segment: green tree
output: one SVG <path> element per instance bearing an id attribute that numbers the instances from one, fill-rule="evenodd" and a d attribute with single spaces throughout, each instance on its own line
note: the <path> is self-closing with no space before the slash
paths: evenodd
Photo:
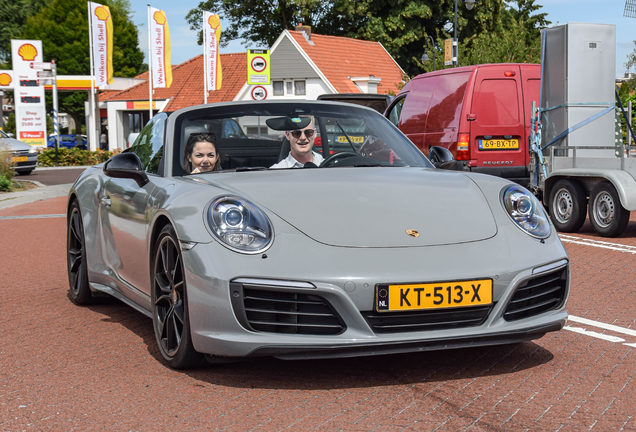
<path id="1" fill-rule="evenodd" d="M 10 70 L 11 48 L 11 39 L 20 39 L 28 17 L 34 15 L 39 12 L 42 8 L 48 4 L 50 0 L 0 0 L 0 64 Z"/>
<path id="2" fill-rule="evenodd" d="M 254 43 L 260 45 L 271 46 L 284 29 L 293 29 L 299 23 L 315 27 L 317 31 L 322 28 L 322 21 L 333 9 L 335 4 L 345 3 L 344 0 L 329 0 L 325 1 L 317 0 L 281 0 L 274 2 L 265 2 L 257 0 L 206 0 L 199 3 L 198 7 L 189 11 L 185 18 L 191 29 L 199 32 L 198 43 L 202 44 L 201 28 L 203 11 L 211 11 L 230 21 L 229 27 L 223 29 L 221 46 L 226 46 L 229 41 L 237 39 L 242 39 L 249 43 Z"/>
<path id="3" fill-rule="evenodd" d="M 223 31 L 221 45 L 226 46 L 229 40 L 242 39 L 251 44 L 271 46 L 284 29 L 293 29 L 298 22 L 312 26 L 312 31 L 319 34 L 343 36 L 380 42 L 410 77 L 419 74 L 425 69 L 432 70 L 432 64 L 423 65 L 420 59 L 425 50 L 432 59 L 432 51 L 429 35 L 436 41 L 436 69 L 443 67 L 443 41 L 454 34 L 454 0 L 330 0 L 326 1 L 310 0 L 280 0 L 276 2 L 264 2 L 257 0 L 205 0 L 187 14 L 186 18 L 193 30 L 200 30 L 202 10 L 209 10 L 219 14 L 231 24 Z M 468 10 L 460 0 L 458 5 L 457 34 L 459 41 L 459 61 L 461 65 L 473 64 L 483 59 L 492 62 L 519 61 L 538 61 L 537 41 L 540 37 L 540 29 L 551 23 L 546 18 L 547 14 L 536 12 L 542 7 L 533 0 L 479 0 L 472 10 Z"/>
<path id="4" fill-rule="evenodd" d="M 381 42 L 409 76 L 422 72 L 420 60 L 428 35 L 443 39 L 452 35 L 454 16 L 454 0 L 360 0 L 353 2 L 346 0 L 282 0 L 275 2 L 264 2 L 257 0 L 205 0 L 187 14 L 186 18 L 193 30 L 200 30 L 202 10 L 211 10 L 230 22 L 229 27 L 223 30 L 221 45 L 225 46 L 229 40 L 243 39 L 249 43 L 271 46 L 284 29 L 293 29 L 297 23 L 313 26 L 311 30 L 319 34 L 344 36 Z M 468 40 L 476 34 L 495 31 L 499 23 L 504 0 L 480 0 L 477 7 L 470 11 L 462 5 L 458 10 L 458 36 L 460 40 Z"/>
<path id="5" fill-rule="evenodd" d="M 547 13 L 534 13 L 540 10 L 543 6 L 535 4 L 535 0 L 506 0 L 508 6 L 506 9 L 506 14 L 512 17 L 516 23 L 522 25 L 526 30 L 526 42 L 529 46 L 533 44 L 537 38 L 540 38 L 540 31 L 550 25 L 551 21 L 547 20 Z"/>
<path id="6" fill-rule="evenodd" d="M 44 61 L 56 60 L 58 75 L 90 75 L 90 68 L 87 2 L 83 0 L 51 0 L 49 4 L 38 13 L 28 18 L 23 33 L 24 38 L 42 40 Z M 137 29 L 131 18 L 130 4 L 128 0 L 114 0 L 104 2 L 110 9 L 113 19 L 113 67 L 115 76 L 126 77 L 136 76 L 142 67 L 144 55 L 139 48 Z M 84 123 L 84 104 L 88 96 L 86 92 L 61 92 L 59 100 L 60 111 L 68 113 L 75 121 L 77 126 Z"/>
<path id="7" fill-rule="evenodd" d="M 523 22 L 519 22 L 514 18 L 511 17 L 506 27 L 501 28 L 494 32 L 486 32 L 478 35 L 472 39 L 469 47 L 464 47 L 460 46 L 460 57 L 462 64 L 467 65 L 489 63 L 536 63 L 540 62 L 540 36 L 530 36 L 530 32 Z"/>

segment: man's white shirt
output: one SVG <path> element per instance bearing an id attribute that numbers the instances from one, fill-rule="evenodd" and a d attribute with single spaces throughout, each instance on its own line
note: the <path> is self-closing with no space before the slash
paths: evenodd
<path id="1" fill-rule="evenodd" d="M 305 165 L 295 159 L 290 152 L 287 158 L 284 159 L 278 163 L 271 166 L 270 168 L 276 169 L 283 168 L 301 168 Z M 313 163 L 318 166 L 322 163 L 324 159 L 321 155 L 317 153 L 312 151 L 313 159 Z"/>

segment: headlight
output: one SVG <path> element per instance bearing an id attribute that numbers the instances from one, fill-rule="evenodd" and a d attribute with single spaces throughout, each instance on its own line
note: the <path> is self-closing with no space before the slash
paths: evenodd
<path id="1" fill-rule="evenodd" d="M 514 185 L 508 187 L 503 190 L 502 199 L 503 205 L 509 215 L 516 225 L 531 236 L 542 239 L 546 238 L 550 235 L 551 231 L 550 225 L 547 216 L 538 200 L 530 192 L 519 186 Z"/>
<path id="2" fill-rule="evenodd" d="M 267 249 L 273 241 L 273 229 L 269 220 L 261 210 L 249 201 L 235 196 L 223 196 L 214 200 L 209 207 L 207 216 L 208 223 L 214 235 L 222 244 L 235 251 L 250 254 L 257 254 Z"/>
<path id="3" fill-rule="evenodd" d="M 37 149 L 35 147 L 31 146 L 30 147 L 28 153 L 37 153 Z"/>

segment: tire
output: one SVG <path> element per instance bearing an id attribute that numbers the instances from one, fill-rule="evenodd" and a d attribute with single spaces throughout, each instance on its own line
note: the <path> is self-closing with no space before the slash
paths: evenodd
<path id="1" fill-rule="evenodd" d="M 87 270 L 85 240 L 83 223 L 78 202 L 74 201 L 72 204 L 67 221 L 67 270 L 69 282 L 69 296 L 72 302 L 78 305 L 84 305 L 93 304 L 95 300 L 89 287 Z"/>
<path id="2" fill-rule="evenodd" d="M 153 249 L 152 278 L 152 314 L 154 333 L 159 350 L 167 365 L 176 369 L 185 369 L 198 367 L 204 362 L 204 356 L 196 351 L 193 346 L 190 329 L 190 321 L 187 297 L 187 290 L 182 256 L 176 234 L 171 225 L 166 225 L 161 231 L 156 241 Z"/>
<path id="3" fill-rule="evenodd" d="M 28 175 L 32 173 L 33 169 L 28 169 L 30 170 L 16 170 L 16 172 L 20 175 Z"/>
<path id="4" fill-rule="evenodd" d="M 598 234 L 604 237 L 615 237 L 621 235 L 625 230 L 629 222 L 630 212 L 622 207 L 618 194 L 614 186 L 609 181 L 603 181 L 594 186 L 590 195 L 589 212 L 590 221 L 593 227 Z"/>
<path id="5" fill-rule="evenodd" d="M 582 226 L 586 218 L 586 195 L 584 189 L 578 182 L 570 180 L 563 179 L 557 181 L 552 189 L 549 202 L 549 210 L 550 216 L 554 225 L 558 231 L 568 233 L 577 232 Z"/>

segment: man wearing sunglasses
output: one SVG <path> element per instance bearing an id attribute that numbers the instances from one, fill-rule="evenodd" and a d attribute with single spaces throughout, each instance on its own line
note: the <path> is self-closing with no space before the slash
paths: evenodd
<path id="1" fill-rule="evenodd" d="M 317 166 L 322 163 L 323 157 L 319 154 L 313 151 L 314 140 L 316 134 L 316 130 L 312 119 L 308 126 L 302 129 L 296 130 L 286 131 L 285 134 L 290 143 L 290 152 L 287 158 L 270 167 L 273 168 L 302 168 L 306 163 L 311 162 Z"/>

